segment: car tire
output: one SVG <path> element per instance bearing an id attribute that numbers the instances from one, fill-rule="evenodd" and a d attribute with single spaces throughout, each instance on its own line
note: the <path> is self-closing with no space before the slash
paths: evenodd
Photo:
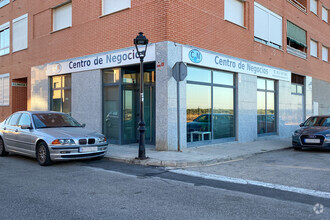
<path id="1" fill-rule="evenodd" d="M 37 145 L 36 152 L 36 156 L 38 163 L 42 166 L 47 166 L 51 164 L 52 162 L 50 158 L 50 153 L 47 144 L 45 142 L 41 142 Z"/>
<path id="2" fill-rule="evenodd" d="M 293 147 L 293 149 L 297 151 L 301 151 L 302 149 L 302 147 Z"/>
<path id="3" fill-rule="evenodd" d="M 0 140 L 0 156 L 7 156 L 8 154 L 9 153 L 5 150 L 5 146 L 3 141 L 1 137 Z"/>

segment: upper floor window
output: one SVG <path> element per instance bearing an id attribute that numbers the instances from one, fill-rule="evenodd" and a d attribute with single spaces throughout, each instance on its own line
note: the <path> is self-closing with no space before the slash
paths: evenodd
<path id="1" fill-rule="evenodd" d="M 287 21 L 287 52 L 289 53 L 305 59 L 307 58 L 306 53 L 307 46 L 306 31 L 303 29 L 294 24 L 289 21 Z"/>
<path id="2" fill-rule="evenodd" d="M 10 3 L 10 0 L 0 0 L 0 8 Z"/>
<path id="3" fill-rule="evenodd" d="M 115 0 L 102 0 L 102 15 L 105 15 L 120 11 L 131 7 L 131 0 L 119 0 L 121 1 Z"/>
<path id="4" fill-rule="evenodd" d="M 225 20 L 231 21 L 232 22 L 241 26 L 244 26 L 244 2 L 239 0 L 225 0 L 225 7 L 224 16 Z"/>
<path id="5" fill-rule="evenodd" d="M 13 52 L 25 49 L 28 47 L 28 15 L 26 14 L 22 16 L 13 20 Z"/>
<path id="6" fill-rule="evenodd" d="M 0 106 L 9 105 L 9 74 L 3 74 L 1 75 L 0 76 Z"/>
<path id="7" fill-rule="evenodd" d="M 9 53 L 10 41 L 10 33 L 9 22 L 6 23 L 0 26 L 0 56 L 4 55 Z"/>
<path id="8" fill-rule="evenodd" d="M 69 3 L 59 6 L 53 9 L 53 31 L 55 31 L 63 29 L 72 26 L 72 4 L 70 1 Z"/>
<path id="9" fill-rule="evenodd" d="M 259 41 L 277 48 L 282 48 L 282 17 L 276 14 L 259 4 L 255 2 L 254 5 L 254 32 L 255 40 Z"/>
<path id="10" fill-rule="evenodd" d="M 328 9 L 323 6 L 322 7 L 322 20 L 328 23 Z"/>
<path id="11" fill-rule="evenodd" d="M 317 53 L 318 43 L 316 41 L 312 40 L 310 40 L 310 55 L 316 57 L 318 57 Z"/>
<path id="12" fill-rule="evenodd" d="M 317 14 L 317 7 L 318 3 L 317 5 L 318 1 L 316 0 L 310 0 L 310 11 L 311 11 L 316 14 Z"/>
<path id="13" fill-rule="evenodd" d="M 322 46 L 322 60 L 328 62 L 328 57 L 329 51 L 328 53 L 328 48 L 324 46 Z"/>

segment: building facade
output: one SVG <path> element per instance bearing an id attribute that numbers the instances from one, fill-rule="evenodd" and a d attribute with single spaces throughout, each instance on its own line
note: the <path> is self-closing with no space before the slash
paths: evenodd
<path id="1" fill-rule="evenodd" d="M 277 137 L 288 137 L 309 115 L 330 114 L 330 70 L 329 59 L 330 33 L 328 12 L 330 7 L 330 1 L 310 0 L 241 1 L 231 0 L 202 2 L 198 1 L 129 0 L 119 1 L 109 0 L 89 1 L 37 0 L 2 0 L 0 5 L 0 44 L 0 115 L 2 120 L 13 112 L 26 109 L 63 111 L 69 113 L 88 128 L 104 133 L 112 144 L 135 144 L 138 138 L 137 125 L 139 117 L 139 61 L 132 41 L 141 30 L 150 39 L 144 66 L 145 74 L 144 81 L 145 101 L 146 143 L 154 145 L 157 150 L 180 150 L 188 147 L 201 146 L 229 141 L 251 141 L 268 136 Z"/>

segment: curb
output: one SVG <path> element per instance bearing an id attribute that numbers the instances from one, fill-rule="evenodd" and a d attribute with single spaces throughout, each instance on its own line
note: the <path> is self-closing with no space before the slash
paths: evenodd
<path id="1" fill-rule="evenodd" d="M 133 158 L 123 158 L 117 157 L 105 156 L 104 159 L 119 162 L 131 164 L 147 166 L 160 167 L 165 167 L 184 168 L 188 167 L 205 166 L 209 166 L 231 161 L 239 159 L 244 159 L 257 155 L 269 152 L 273 152 L 292 148 L 290 147 L 283 147 L 281 148 L 275 149 L 258 152 L 232 157 L 229 156 L 225 158 L 218 158 L 206 160 L 196 161 L 167 161 L 154 159 L 152 158 L 144 160 L 140 160 Z"/>

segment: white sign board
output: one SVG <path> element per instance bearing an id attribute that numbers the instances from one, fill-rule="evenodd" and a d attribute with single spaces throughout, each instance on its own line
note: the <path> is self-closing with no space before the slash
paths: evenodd
<path id="1" fill-rule="evenodd" d="M 46 73 L 48 76 L 65 74 L 96 69 L 101 69 L 114 67 L 127 65 L 136 64 L 140 63 L 140 58 L 138 58 L 137 52 L 135 48 L 131 48 L 133 49 L 117 52 L 111 52 L 99 54 L 83 57 L 71 59 L 70 60 L 47 65 L 47 69 Z M 151 44 L 147 49 L 146 56 L 143 61 L 146 62 L 155 61 L 155 45 Z"/>
<path id="2" fill-rule="evenodd" d="M 189 47 L 183 46 L 182 52 L 183 56 L 183 62 L 211 68 L 219 69 L 228 71 L 248 74 L 268 78 L 279 80 L 287 81 L 291 82 L 291 72 L 289 71 L 249 61 L 242 59 L 214 53 L 207 52 Z"/>

